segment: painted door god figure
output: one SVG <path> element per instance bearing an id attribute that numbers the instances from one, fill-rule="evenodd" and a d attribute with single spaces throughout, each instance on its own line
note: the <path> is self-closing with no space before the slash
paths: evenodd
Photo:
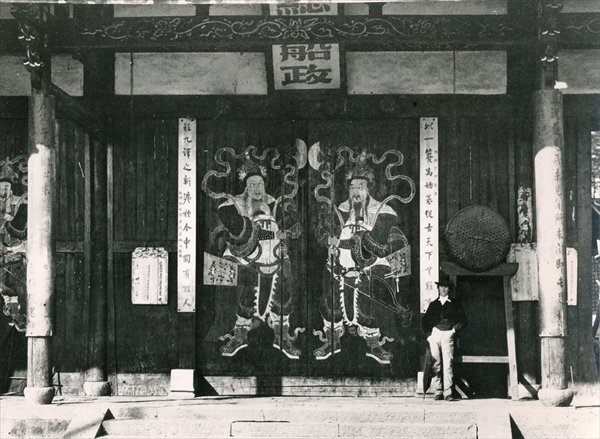
<path id="1" fill-rule="evenodd" d="M 345 174 L 344 187 L 347 191 L 347 199 L 338 205 L 320 194 L 320 190 L 333 187 L 333 171 L 320 169 L 327 184 L 318 186 L 315 190 L 316 200 L 325 202 L 332 214 L 318 229 L 319 241 L 328 247 L 328 259 L 323 279 L 320 310 L 323 321 L 323 329 L 312 331 L 324 343 L 312 352 L 316 360 L 324 360 L 341 351 L 341 338 L 347 329 L 349 333 L 365 340 L 365 355 L 382 364 L 390 364 L 394 354 L 384 348 L 385 343 L 394 341 L 394 336 L 398 333 L 397 322 L 404 327 L 410 324 L 412 317 L 410 305 L 404 304 L 398 286 L 398 278 L 410 274 L 410 253 L 408 240 L 402 231 L 397 213 L 388 203 L 394 198 L 406 203 L 414 197 L 414 185 L 408 177 L 400 176 L 409 182 L 411 193 L 406 199 L 393 194 L 381 202 L 371 195 L 375 182 L 374 170 L 368 163 L 369 157 L 377 162 L 374 156 L 363 153 L 356 156 L 346 147 L 338 149 L 338 166 L 343 163 L 342 152 L 349 152 L 352 166 Z M 400 156 L 396 165 L 401 162 Z"/>
<path id="2" fill-rule="evenodd" d="M 219 225 L 214 233 L 220 233 L 227 245 L 220 257 L 236 265 L 238 270 L 236 290 L 237 303 L 235 311 L 235 321 L 230 332 L 220 337 L 225 343 L 218 348 L 223 357 L 232 357 L 248 346 L 248 333 L 264 323 L 273 330 L 273 346 L 291 359 L 299 359 L 301 352 L 295 343 L 298 335 L 304 328 L 297 328 L 290 335 L 290 316 L 293 311 L 293 299 L 296 292 L 292 274 L 292 265 L 288 252 L 288 240 L 299 237 L 299 223 L 286 229 L 285 225 L 289 224 L 289 215 L 284 225 L 286 206 L 297 190 L 297 167 L 287 167 L 287 173 L 282 178 L 282 195 L 276 198 L 267 192 L 268 176 L 267 168 L 259 162 L 267 155 L 257 156 L 253 147 L 249 147 L 242 156 L 244 160 L 238 168 L 237 179 L 243 190 L 237 195 L 217 194 L 208 189 L 208 179 L 212 176 L 223 176 L 228 173 L 208 172 L 202 187 L 212 198 L 226 198 L 217 207 Z M 270 167 L 277 170 L 282 168 L 274 158 Z M 285 194 L 285 188 L 292 185 L 292 193 Z"/>

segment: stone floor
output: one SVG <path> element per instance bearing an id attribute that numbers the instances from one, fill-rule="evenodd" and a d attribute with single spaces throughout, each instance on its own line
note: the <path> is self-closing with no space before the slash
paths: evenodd
<path id="1" fill-rule="evenodd" d="M 544 407 L 539 401 L 513 401 L 502 399 L 477 399 L 452 402 L 433 400 L 428 394 L 426 399 L 420 397 L 239 397 L 201 397 L 190 399 L 174 399 L 166 397 L 56 397 L 49 406 L 31 406 L 20 396 L 0 396 L 0 437 L 69 437 L 90 438 L 103 436 L 107 438 L 140 437 L 428 437 L 465 437 L 488 438 L 501 437 L 524 438 L 600 438 L 600 401 L 577 398 L 572 406 L 561 408 Z M 228 430 L 217 431 L 220 424 Z M 97 428 L 104 421 L 105 428 Z"/>

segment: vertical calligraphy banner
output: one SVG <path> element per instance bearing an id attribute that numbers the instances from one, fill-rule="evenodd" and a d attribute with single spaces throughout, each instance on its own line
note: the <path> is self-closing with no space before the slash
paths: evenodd
<path id="1" fill-rule="evenodd" d="M 420 202 L 419 206 L 420 214 L 420 302 L 421 312 L 425 312 L 430 302 L 437 298 L 437 287 L 435 283 L 439 278 L 439 238 L 438 197 L 438 118 L 420 118 Z"/>
<path id="2" fill-rule="evenodd" d="M 196 274 L 196 123 L 195 119 L 179 118 L 179 127 L 178 170 L 178 251 L 177 278 L 178 282 L 177 292 L 178 312 L 195 312 Z"/>

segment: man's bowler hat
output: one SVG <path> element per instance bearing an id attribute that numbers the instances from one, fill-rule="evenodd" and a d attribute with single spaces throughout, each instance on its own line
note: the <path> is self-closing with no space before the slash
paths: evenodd
<path id="1" fill-rule="evenodd" d="M 447 279 L 441 279 L 437 282 L 435 282 L 438 287 L 451 287 L 451 284 L 449 280 Z"/>

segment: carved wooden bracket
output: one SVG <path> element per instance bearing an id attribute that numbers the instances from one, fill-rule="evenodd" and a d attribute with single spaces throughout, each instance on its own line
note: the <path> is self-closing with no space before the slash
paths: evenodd
<path id="1" fill-rule="evenodd" d="M 44 23 L 47 19 L 48 15 L 47 7 L 40 4 L 27 4 L 21 3 L 11 5 L 11 12 L 17 21 L 18 37 L 19 42 L 24 46 L 26 53 L 26 58 L 23 64 L 29 72 L 35 72 L 40 71 L 44 66 L 43 56 L 42 52 L 47 45 L 47 34 Z"/>
<path id="2" fill-rule="evenodd" d="M 539 4 L 538 15 L 538 40 L 540 41 L 542 49 L 540 57 L 540 61 L 545 65 L 551 64 L 558 60 L 558 51 L 559 39 L 561 32 L 559 22 L 559 16 L 563 6 L 563 0 L 541 0 Z"/>

